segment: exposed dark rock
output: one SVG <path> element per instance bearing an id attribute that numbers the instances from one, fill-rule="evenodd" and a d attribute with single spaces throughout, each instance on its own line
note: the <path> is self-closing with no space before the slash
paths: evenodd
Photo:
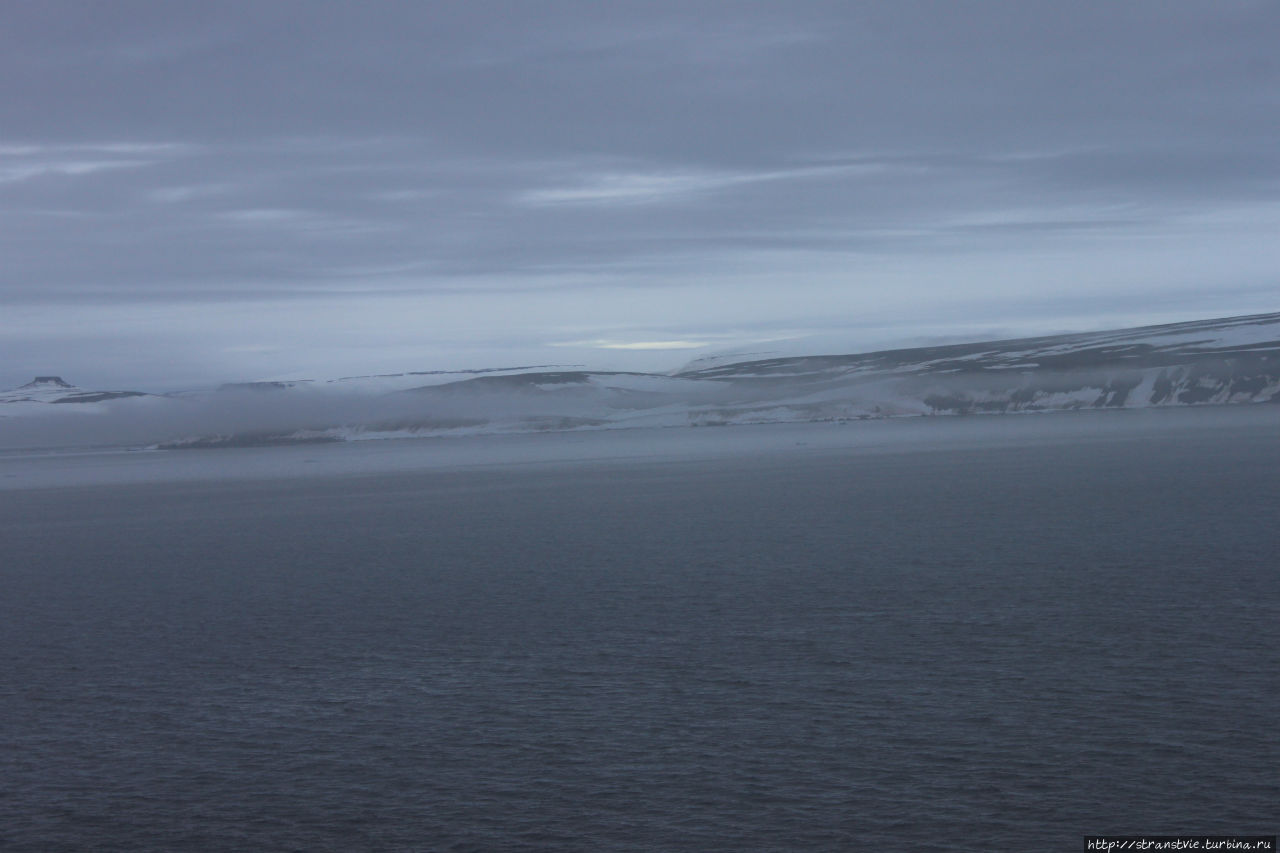
<path id="1" fill-rule="evenodd" d="M 21 386 L 19 390 L 47 387 L 73 388 L 74 386 L 68 383 L 59 376 L 36 376 L 33 381 Z"/>
<path id="2" fill-rule="evenodd" d="M 143 392 L 125 391 L 104 391 L 102 392 L 85 392 L 75 393 L 50 401 L 54 404 L 83 403 L 91 403 L 131 397 L 149 396 Z"/>

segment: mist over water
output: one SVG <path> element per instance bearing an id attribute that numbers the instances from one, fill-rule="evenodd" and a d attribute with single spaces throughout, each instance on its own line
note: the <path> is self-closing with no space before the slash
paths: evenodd
<path id="1" fill-rule="evenodd" d="M 278 435 L 359 423 L 396 422 L 412 416 L 425 417 L 421 403 L 407 396 L 305 386 L 287 391 L 233 389 L 203 394 L 127 398 L 93 406 L 54 406 L 49 411 L 0 421 L 0 448 L 148 445 L 185 438 L 215 435 Z M 453 413 L 448 408 L 438 411 L 438 417 L 447 418 Z"/>
<path id="2" fill-rule="evenodd" d="M 582 451 L 567 435 L 509 438 L 526 463 L 493 465 L 463 452 L 450 464 L 410 461 L 438 442 L 383 442 L 385 467 L 209 480 L 190 472 L 148 483 L 1 490 L 1 711 L 10 748 L 0 755 L 0 846 L 21 850 L 397 849 L 626 850 L 1066 849 L 1086 833 L 1273 833 L 1274 827 L 1278 640 L 1276 422 L 1254 410 L 1224 419 L 1202 411 L 1088 414 L 1027 418 L 922 422 L 911 441 L 853 441 L 837 426 L 666 431 L 701 440 L 782 431 L 721 454 L 690 444 L 682 455 L 633 433 L 598 436 L 619 444 L 564 460 L 530 445 Z M 195 454 L 250 466 L 298 447 Z M 146 466 L 192 454 L 129 454 Z M 326 446 L 313 450 L 362 457 L 365 447 Z M 29 487 L 71 481 L 28 477 Z"/>

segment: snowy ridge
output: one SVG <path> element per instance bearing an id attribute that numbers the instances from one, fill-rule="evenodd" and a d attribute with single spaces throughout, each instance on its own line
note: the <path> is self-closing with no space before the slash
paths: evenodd
<path id="1" fill-rule="evenodd" d="M 142 392 L 130 391 L 99 391 L 87 390 L 69 383 L 58 376 L 40 376 L 16 389 L 0 392 L 0 417 L 20 414 L 23 410 L 32 411 L 33 406 L 37 409 L 50 404 L 80 404 L 76 407 L 88 412 L 87 405 L 126 398 L 148 396 Z"/>

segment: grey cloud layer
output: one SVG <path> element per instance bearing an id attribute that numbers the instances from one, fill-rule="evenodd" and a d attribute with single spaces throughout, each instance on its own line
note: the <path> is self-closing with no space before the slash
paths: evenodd
<path id="1" fill-rule="evenodd" d="M 919 264 L 917 284 L 954 268 L 955 281 L 937 283 L 939 296 L 969 288 L 977 307 L 1007 295 L 981 281 L 1007 257 L 1072 255 L 1085 288 L 1157 243 L 1168 248 L 1171 274 L 1219 255 L 1221 291 L 1275 296 L 1275 282 L 1259 272 L 1278 258 L 1259 235 L 1280 221 L 1280 7 L 1268 2 L 1144 2 L 608 3 L 323 4 L 273 3 L 42 3 L 11 6 L 0 40 L 0 300 L 7 305 L 173 303 L 474 293 L 476 297 L 589 290 L 603 300 L 619 288 L 685 288 L 747 268 L 736 289 L 761 309 L 738 325 L 823 315 L 823 306 L 805 305 L 780 318 L 791 276 L 809 276 L 876 301 L 876 285 L 854 273 L 879 258 Z M 1119 311 L 1148 298 L 1159 265 L 1142 261 L 1130 288 L 1111 287 Z M 681 326 L 716 333 L 715 314 L 682 317 Z M 493 336 L 530 337 L 534 329 L 511 321 Z M 1029 281 L 1025 290 L 1042 301 L 1055 295 Z M 1222 314 L 1267 307 L 1224 304 Z"/>
<path id="2" fill-rule="evenodd" d="M 32 3 L 9 10 L 3 50 L 6 78 L 43 96 L 5 99 L 5 125 L 35 137 L 179 136 L 236 140 L 247 136 L 408 134 L 491 153 L 594 151 L 640 156 L 742 161 L 831 144 L 985 150 L 1002 138 L 1010 148 L 1133 141 L 1206 140 L 1270 143 L 1276 130 L 1274 45 L 1280 33 L 1280 12 L 1268 2 L 914 2 L 763 4 L 731 2 L 655 3 L 420 3 L 324 4 L 280 3 Z"/>
<path id="3" fill-rule="evenodd" d="M 1188 152 L 1076 152 L 1004 158 L 863 156 L 839 164 L 783 163 L 758 170 L 587 157 L 575 162 L 448 160 L 414 144 L 374 142 L 300 156 L 289 147 L 191 148 L 111 155 L 89 150 L 0 154 L 7 299 L 36 301 L 81 298 L 216 297 L 220 291 L 377 292 L 382 280 L 416 277 L 415 287 L 453 286 L 456 276 L 487 274 L 543 277 L 577 271 L 607 274 L 642 272 L 657 261 L 737 249 L 808 249 L 860 253 L 987 250 L 975 234 L 1112 232 L 1167 223 L 1190 210 L 1272 203 L 1275 190 L 1258 176 L 1280 172 L 1280 153 L 1227 162 Z"/>

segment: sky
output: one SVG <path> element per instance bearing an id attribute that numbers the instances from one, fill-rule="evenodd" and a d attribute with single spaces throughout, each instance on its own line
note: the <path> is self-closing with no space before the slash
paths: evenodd
<path id="1" fill-rule="evenodd" d="M 173 2 L 10 2 L 0 14 L 0 388 L 52 373 L 84 386 L 163 390 L 245 380 L 542 364 L 667 371 L 708 352 L 854 351 L 888 345 L 1114 327 L 1280 310 L 1280 5 L 1270 0 L 994 0 L 752 3 L 744 0 L 467 2 Z"/>

